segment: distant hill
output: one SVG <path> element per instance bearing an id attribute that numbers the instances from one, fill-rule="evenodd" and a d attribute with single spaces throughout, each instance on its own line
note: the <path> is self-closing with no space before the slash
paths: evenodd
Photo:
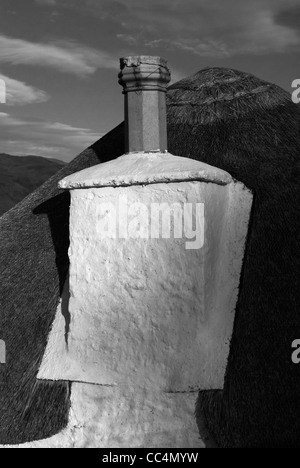
<path id="1" fill-rule="evenodd" d="M 62 161 L 35 156 L 13 156 L 0 153 L 0 216 L 11 208 L 42 184 L 66 164 Z"/>

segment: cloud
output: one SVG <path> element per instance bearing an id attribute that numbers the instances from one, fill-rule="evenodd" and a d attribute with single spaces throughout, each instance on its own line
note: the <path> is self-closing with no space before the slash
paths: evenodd
<path id="1" fill-rule="evenodd" d="M 126 43 L 130 45 L 130 46 L 134 46 L 138 45 L 138 38 L 133 36 L 129 34 L 117 34 L 116 37 Z"/>
<path id="2" fill-rule="evenodd" d="M 219 0 L 166 0 L 121 0 L 115 1 L 81 0 L 81 7 L 104 20 L 118 21 L 120 28 L 117 38 L 129 45 L 136 45 L 160 49 L 162 47 L 167 49 L 180 50 L 200 56 L 225 56 L 243 54 L 258 54 L 279 53 L 298 49 L 300 45 L 300 36 L 292 18 L 292 12 L 297 8 L 299 0 L 226 0 L 226 2 Z M 278 21 L 278 15 L 283 9 L 285 14 L 281 25 Z M 74 0 L 62 0 L 61 5 L 74 5 Z"/>
<path id="3" fill-rule="evenodd" d="M 56 6 L 57 3 L 56 0 L 35 0 L 35 2 L 37 5 L 46 6 Z"/>
<path id="4" fill-rule="evenodd" d="M 290 28 L 294 29 L 299 32 L 300 30 L 300 5 L 298 5 L 291 8 L 284 8 L 279 11 L 278 12 L 275 19 L 276 19 L 277 24 L 289 27 Z"/>
<path id="5" fill-rule="evenodd" d="M 5 83 L 6 89 L 6 105 L 10 106 L 21 105 L 25 105 L 34 103 L 38 103 L 48 101 L 49 97 L 46 92 L 42 91 L 23 82 L 8 77 L 0 73 L 0 79 Z"/>
<path id="6" fill-rule="evenodd" d="M 99 139 L 102 135 L 85 128 L 75 127 L 59 122 L 52 122 L 32 120 L 28 120 L 17 118 L 7 113 L 0 112 L 1 146 L 1 152 L 5 152 L 16 155 L 34 154 L 46 157 L 56 157 L 68 161 L 72 159 L 83 150 Z"/>
<path id="7" fill-rule="evenodd" d="M 64 72 L 70 73 L 81 76 L 92 75 L 98 68 L 116 68 L 116 62 L 110 57 L 108 53 L 84 46 L 72 41 L 66 41 L 47 44 L 41 43 L 35 43 L 20 39 L 12 38 L 0 34 L 0 63 L 6 63 L 12 65 L 28 65 L 48 67 Z"/>
<path id="8" fill-rule="evenodd" d="M 35 2 L 37 5 L 48 6 L 55 6 L 57 4 L 56 0 L 35 0 Z"/>
<path id="9" fill-rule="evenodd" d="M 147 42 L 145 45 L 153 49 L 160 47 L 172 50 L 180 50 L 194 54 L 194 55 L 205 56 L 223 57 L 231 55 L 233 51 L 229 49 L 226 43 L 225 43 L 220 40 L 209 39 L 203 40 L 195 39 L 179 38 L 175 40 L 163 39 L 159 39 Z"/>

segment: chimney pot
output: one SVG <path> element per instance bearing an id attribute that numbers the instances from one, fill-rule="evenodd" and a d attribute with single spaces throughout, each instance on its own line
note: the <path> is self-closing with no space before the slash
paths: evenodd
<path id="1" fill-rule="evenodd" d="M 123 93 L 125 97 L 126 152 L 163 152 L 167 151 L 166 92 L 168 84 L 170 81 L 170 72 L 167 66 L 167 61 L 161 57 L 143 56 L 130 56 L 120 59 L 121 72 L 119 74 L 119 82 L 123 87 Z"/>

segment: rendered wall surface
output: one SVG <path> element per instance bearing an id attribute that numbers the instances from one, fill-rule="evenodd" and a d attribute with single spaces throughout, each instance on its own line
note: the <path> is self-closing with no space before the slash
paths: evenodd
<path id="1" fill-rule="evenodd" d="M 68 429 L 53 438 L 28 446 L 117 447 L 142 447 L 199 448 L 213 445 L 212 441 L 197 427 L 194 414 L 198 389 L 222 389 L 228 356 L 248 224 L 253 195 L 241 184 L 234 182 L 230 176 L 202 164 L 199 168 L 205 181 L 187 181 L 111 187 L 92 187 L 83 179 L 91 173 L 73 175 L 72 181 L 78 188 L 71 189 L 70 246 L 70 274 L 56 316 L 38 378 L 54 380 L 68 380 L 72 382 L 71 414 Z M 204 207 L 204 217 L 198 226 L 199 248 L 189 249 L 194 239 L 187 239 L 185 234 L 174 239 L 174 224 L 169 238 L 120 238 L 120 232 L 116 231 L 117 236 L 104 236 L 103 226 L 114 228 L 107 220 L 106 211 L 117 206 L 115 228 L 119 224 L 124 237 L 124 226 L 132 226 L 125 209 L 140 202 L 140 222 L 135 227 L 140 236 L 153 203 L 164 203 L 167 207 L 189 203 Z M 119 177 L 115 176 L 119 182 L 133 176 L 125 164 L 135 167 L 133 156 L 118 161 Z M 149 169 L 146 174 L 151 173 L 153 163 L 159 165 L 163 156 L 149 156 Z M 165 156 L 166 164 L 181 164 L 181 159 Z M 98 169 L 107 184 L 106 172 L 111 170 L 109 164 Z M 141 179 L 143 167 L 139 168 L 139 158 L 135 156 L 137 160 L 136 177 Z M 156 166 L 153 177 L 163 177 Z M 168 171 L 176 179 L 176 172 Z"/>
<path id="2" fill-rule="evenodd" d="M 39 374 L 39 378 L 59 379 L 108 385 L 134 385 L 166 391 L 185 391 L 201 389 L 221 389 L 223 385 L 231 335 L 246 233 L 252 197 L 242 184 L 232 183 L 224 186 L 211 183 L 185 182 L 178 183 L 112 188 L 95 188 L 72 191 L 70 262 L 70 298 L 69 309 L 71 320 L 67 343 L 65 339 L 65 318 L 58 313 Z M 204 203 L 205 217 L 205 235 L 204 246 L 197 250 L 186 250 L 184 239 L 100 239 L 96 220 L 99 216 L 99 204 L 113 201 L 125 194 L 129 203 L 142 202 L 148 205 L 152 202 L 191 202 Z"/>
<path id="3" fill-rule="evenodd" d="M 88 384 L 72 383 L 70 420 L 68 427 L 62 432 L 48 439 L 15 446 L 20 448 L 137 448 L 141 447 L 162 448 L 202 448 L 210 447 L 215 444 L 204 431 L 201 438 L 194 416 L 195 404 L 197 396 L 197 392 L 185 394 L 167 394 L 144 391 L 136 392 L 132 389 L 106 387 Z M 0 448 L 16 448 L 13 446 L 0 446 Z"/>

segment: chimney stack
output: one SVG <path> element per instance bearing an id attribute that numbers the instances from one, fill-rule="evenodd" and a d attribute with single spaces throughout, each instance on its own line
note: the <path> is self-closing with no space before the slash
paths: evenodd
<path id="1" fill-rule="evenodd" d="M 166 96 L 167 86 L 170 81 L 170 72 L 167 66 L 167 61 L 160 57 L 144 56 L 129 56 L 120 59 L 121 71 L 119 74 L 119 82 L 124 88 L 123 93 L 125 96 L 125 114 L 126 136 L 125 147 L 127 153 L 138 152 L 167 152 Z"/>
<path id="2" fill-rule="evenodd" d="M 124 87 L 128 153 L 114 160 L 114 151 L 108 151 L 112 160 L 70 175 L 60 182 L 60 188 L 71 190 L 70 225 L 69 276 L 38 376 L 45 380 L 62 380 L 72 382 L 70 422 L 66 431 L 67 443 L 73 447 L 119 448 L 124 447 L 201 448 L 207 443 L 201 439 L 194 415 L 198 390 L 222 390 L 230 343 L 252 196 L 249 191 L 226 172 L 193 159 L 173 155 L 167 152 L 166 107 L 165 94 L 170 75 L 165 61 L 157 57 L 128 57 L 121 60 L 120 82 Z M 68 313 L 70 317 L 69 326 L 64 319 Z M 105 141 L 103 151 L 108 150 Z M 66 324 L 68 329 L 66 344 Z"/>

